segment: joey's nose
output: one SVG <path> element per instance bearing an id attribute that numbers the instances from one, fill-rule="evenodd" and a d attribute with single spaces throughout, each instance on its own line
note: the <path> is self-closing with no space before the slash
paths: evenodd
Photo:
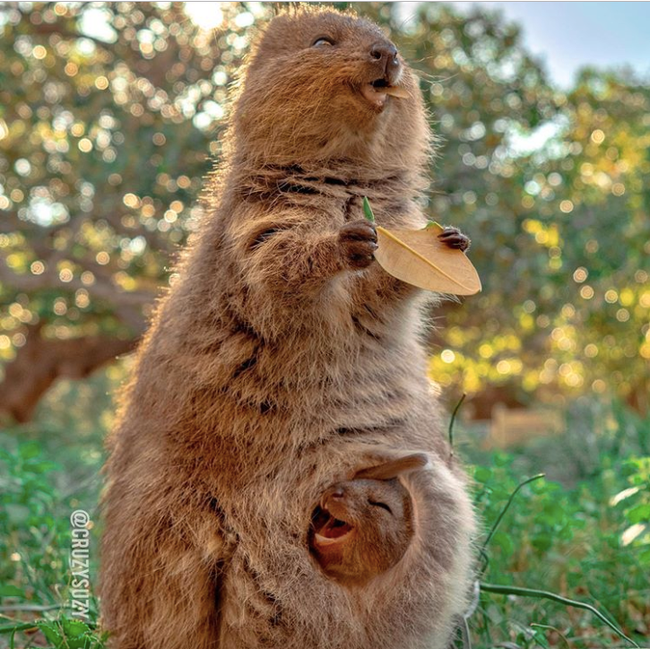
<path id="1" fill-rule="evenodd" d="M 397 50 L 395 46 L 388 42 L 378 42 L 373 44 L 370 50 L 371 59 L 380 62 L 387 74 L 398 69 L 400 65 L 397 55 Z"/>
<path id="2" fill-rule="evenodd" d="M 329 511 L 328 504 L 334 503 L 341 502 L 345 499 L 345 491 L 343 487 L 339 486 L 335 486 L 326 491 L 321 498 L 320 505 L 323 510 Z"/>
<path id="3" fill-rule="evenodd" d="M 343 499 L 345 495 L 345 490 L 341 487 L 339 487 L 330 492 L 329 497 L 335 500 L 339 500 Z"/>

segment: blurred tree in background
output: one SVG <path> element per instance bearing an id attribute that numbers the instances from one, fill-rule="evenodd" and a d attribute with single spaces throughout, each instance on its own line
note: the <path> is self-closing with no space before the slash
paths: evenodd
<path id="1" fill-rule="evenodd" d="M 235 4 L 224 6 L 224 23 L 230 27 L 221 36 L 200 29 L 186 15 L 181 4 L 117 3 L 48 3 L 32 5 L 8 3 L 0 7 L 0 249 L 1 324 L 0 353 L 8 364 L 0 399 L 0 408 L 21 422 L 29 418 L 42 394 L 58 376 L 82 378 L 100 365 L 133 348 L 146 323 L 146 317 L 176 249 L 192 229 L 200 211 L 197 200 L 216 135 L 210 125 L 223 115 L 226 87 L 248 42 L 243 23 L 239 28 L 235 18 L 246 9 Z"/>
<path id="2" fill-rule="evenodd" d="M 572 92 L 562 93 L 548 85 L 541 66 L 527 54 L 516 27 L 481 9 L 461 17 L 451 8 L 425 4 L 397 38 L 408 56 L 425 72 L 423 87 L 435 120 L 434 128 L 441 136 L 441 156 L 434 164 L 431 209 L 437 220 L 460 225 L 474 240 L 470 255 L 483 278 L 484 294 L 455 307 L 450 304 L 437 341 L 444 350 L 432 359 L 432 375 L 438 380 L 483 395 L 476 405 L 485 417 L 495 399 L 512 404 L 531 402 L 531 396 L 563 406 L 573 397 L 591 392 L 621 396 L 641 411 L 648 409 L 650 344 L 650 84 L 637 81 L 631 74 L 584 71 Z"/>
<path id="3" fill-rule="evenodd" d="M 439 140 L 439 157 L 433 161 L 428 209 L 438 221 L 461 226 L 474 239 L 470 255 L 483 279 L 484 293 L 461 304 L 447 302 L 440 330 L 433 334 L 438 349 L 432 360 L 432 376 L 477 396 L 475 410 L 481 416 L 491 402 L 524 403 L 540 399 L 556 403 L 588 392 L 617 394 L 642 410 L 648 408 L 650 343 L 649 237 L 650 233 L 650 86 L 627 73 L 584 71 L 573 91 L 562 93 L 548 83 L 542 66 L 527 53 L 517 28 L 484 9 L 461 15 L 450 6 L 424 3 L 406 19 L 398 5 L 370 3 L 353 7 L 383 25 L 422 76 L 422 87 Z M 202 212 L 197 199 L 206 173 L 219 153 L 218 132 L 227 112 L 226 91 L 257 27 L 272 16 L 270 3 L 221 3 L 212 32 L 189 20 L 182 3 L 5 3 L 0 6 L 0 358 L 4 363 L 4 379 L 0 389 L 0 411 L 20 421 L 28 420 L 43 393 L 58 377 L 82 377 L 136 345 L 157 292 L 169 281 L 175 252 L 193 230 Z"/>

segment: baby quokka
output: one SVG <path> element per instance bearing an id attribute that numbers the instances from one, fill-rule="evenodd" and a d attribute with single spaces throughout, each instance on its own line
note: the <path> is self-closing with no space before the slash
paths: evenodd
<path id="1" fill-rule="evenodd" d="M 336 483 L 326 490 L 313 514 L 310 535 L 310 548 L 326 574 L 341 583 L 351 587 L 364 585 L 372 579 L 388 571 L 402 559 L 413 536 L 413 508 L 411 496 L 407 487 L 400 480 L 400 476 L 405 476 L 426 466 L 428 461 L 426 454 L 410 454 L 358 472 L 353 480 Z"/>

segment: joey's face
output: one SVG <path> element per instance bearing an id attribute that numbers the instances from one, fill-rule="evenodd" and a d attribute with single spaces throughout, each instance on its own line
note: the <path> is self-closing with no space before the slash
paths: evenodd
<path id="1" fill-rule="evenodd" d="M 373 480 L 356 480 L 334 485 L 323 494 L 313 519 L 314 541 L 317 547 L 329 546 L 354 539 L 363 542 L 380 543 L 394 536 L 398 536 L 410 529 L 410 497 L 402 485 L 396 480 L 385 481 Z"/>
<path id="2" fill-rule="evenodd" d="M 312 143 L 325 149 L 339 137 L 356 138 L 371 138 L 379 132 L 401 131 L 404 138 L 404 125 L 417 121 L 422 110 L 417 81 L 394 45 L 376 25 L 357 17 L 326 11 L 306 11 L 291 15 L 280 15 L 269 24 L 251 58 L 244 81 L 245 95 L 238 108 L 245 111 L 244 120 L 249 133 L 256 128 L 255 120 L 276 118 L 280 121 L 267 131 L 267 140 L 280 135 L 307 146 Z"/>
<path id="3" fill-rule="evenodd" d="M 310 535 L 310 546 L 317 560 L 328 575 L 344 583 L 360 585 L 385 572 L 398 563 L 405 554 L 413 534 L 409 493 L 398 480 L 356 479 L 334 485 L 325 492 L 313 514 Z"/>

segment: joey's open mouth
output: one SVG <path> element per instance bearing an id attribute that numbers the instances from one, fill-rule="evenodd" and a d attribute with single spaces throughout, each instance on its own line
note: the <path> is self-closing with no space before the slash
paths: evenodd
<path id="1" fill-rule="evenodd" d="M 408 98 L 409 94 L 405 89 L 399 86 L 393 86 L 384 78 L 379 78 L 371 82 L 361 86 L 361 94 L 377 108 L 383 108 L 388 96 L 399 98 Z"/>
<path id="2" fill-rule="evenodd" d="M 325 545 L 335 543 L 340 541 L 352 531 L 353 527 L 348 523 L 330 515 L 323 526 L 315 529 L 315 538 L 318 544 Z"/>

